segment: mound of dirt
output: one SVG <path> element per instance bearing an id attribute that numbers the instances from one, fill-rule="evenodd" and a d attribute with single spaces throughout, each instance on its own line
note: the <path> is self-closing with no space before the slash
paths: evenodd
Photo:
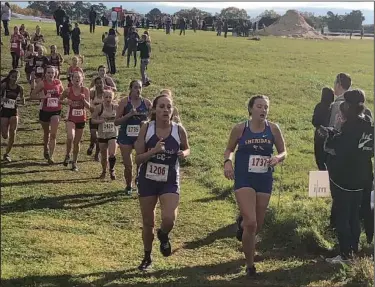
<path id="1" fill-rule="evenodd" d="M 288 37 L 297 38 L 320 39 L 328 39 L 317 32 L 306 22 L 304 18 L 298 11 L 294 10 L 288 10 L 285 15 L 279 18 L 276 22 L 262 30 L 260 30 L 258 34 L 267 36 L 268 35 Z"/>

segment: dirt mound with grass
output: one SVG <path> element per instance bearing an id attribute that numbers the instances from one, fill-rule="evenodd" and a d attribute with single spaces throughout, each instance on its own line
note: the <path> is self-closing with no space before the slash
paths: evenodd
<path id="1" fill-rule="evenodd" d="M 279 18 L 276 22 L 262 30 L 259 31 L 259 34 L 267 36 L 268 35 L 287 37 L 297 38 L 318 39 L 329 39 L 323 36 L 312 28 L 305 20 L 303 16 L 299 12 L 295 10 L 288 10 L 285 15 Z"/>

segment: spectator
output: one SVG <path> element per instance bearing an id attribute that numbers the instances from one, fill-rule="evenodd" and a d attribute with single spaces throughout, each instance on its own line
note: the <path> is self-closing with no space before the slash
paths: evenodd
<path id="1" fill-rule="evenodd" d="M 182 17 L 181 16 L 179 23 L 180 31 L 180 35 L 182 35 L 182 32 L 185 36 L 186 25 L 186 22 L 184 18 Z"/>
<path id="2" fill-rule="evenodd" d="M 360 232 L 361 232 L 359 216 L 359 212 L 363 193 L 365 186 L 369 179 L 368 177 L 372 170 L 368 163 L 373 156 L 373 144 L 374 128 L 371 122 L 368 118 L 363 116 L 365 98 L 364 93 L 360 90 L 352 90 L 344 93 L 343 97 L 345 101 L 340 102 L 339 111 L 341 114 L 340 118 L 342 122 L 340 131 L 330 128 L 321 128 L 320 132 L 325 136 L 326 140 L 325 146 L 326 150 L 330 152 L 327 163 L 330 180 L 330 190 L 334 193 L 336 227 L 340 249 L 340 254 L 333 258 L 327 258 L 326 261 L 330 263 L 349 263 L 353 256 L 358 253 Z"/>
<path id="3" fill-rule="evenodd" d="M 63 40 L 64 54 L 65 55 L 69 55 L 70 51 L 70 40 L 72 31 L 72 27 L 70 23 L 70 19 L 68 18 L 67 17 L 61 29 L 61 33 L 60 34 Z"/>
<path id="4" fill-rule="evenodd" d="M 224 36 L 226 38 L 227 38 L 228 28 L 228 23 L 226 19 L 225 19 L 223 24 Z"/>
<path id="5" fill-rule="evenodd" d="M 315 107 L 312 119 L 312 123 L 315 128 L 314 143 L 314 150 L 315 158 L 318 169 L 322 171 L 326 169 L 326 161 L 327 155 L 324 150 L 324 139 L 318 135 L 318 129 L 322 126 L 328 126 L 329 122 L 330 112 L 330 106 L 334 99 L 334 93 L 333 89 L 326 87 L 322 89 L 321 100 Z"/>
<path id="6" fill-rule="evenodd" d="M 4 34 L 5 36 L 9 36 L 10 35 L 9 30 L 9 22 L 11 19 L 11 10 L 9 2 L 5 2 L 5 3 L 1 8 L 1 19 L 3 23 L 4 29 Z"/>
<path id="7" fill-rule="evenodd" d="M 113 29 L 117 30 L 118 14 L 117 10 L 116 12 L 114 8 L 112 8 L 112 11 L 110 15 L 111 20 L 112 24 L 112 29 Z"/>
<path id="8" fill-rule="evenodd" d="M 58 9 L 54 12 L 53 16 L 55 20 L 56 24 L 56 29 L 58 37 L 60 34 L 60 26 L 62 26 L 64 22 L 64 18 L 67 16 L 65 11 L 62 8 L 62 6 L 58 6 Z"/>
<path id="9" fill-rule="evenodd" d="M 112 28 L 113 29 L 109 29 L 108 36 L 103 38 L 103 43 L 104 43 L 102 51 L 106 54 L 109 73 L 113 75 L 116 73 L 116 68 L 115 57 L 117 50 L 118 42 L 118 38 L 116 35 L 116 31 Z"/>
<path id="10" fill-rule="evenodd" d="M 135 27 L 132 27 L 129 32 L 129 35 L 127 41 L 128 48 L 127 59 L 127 68 L 129 68 L 130 60 L 131 55 L 133 54 L 134 58 L 134 67 L 136 67 L 137 61 L 137 48 L 138 42 L 140 38 L 138 33 L 137 32 Z"/>
<path id="11" fill-rule="evenodd" d="M 74 30 L 73 28 L 71 35 L 72 43 L 72 48 L 75 55 L 80 57 L 81 59 L 82 64 L 83 62 L 83 57 L 80 56 L 80 52 L 79 48 L 81 39 L 80 36 L 81 33 L 80 30 L 78 23 L 76 21 L 75 26 Z"/>
<path id="12" fill-rule="evenodd" d="M 150 61 L 151 51 L 151 46 L 149 41 L 147 40 L 148 36 L 145 34 L 143 34 L 141 40 L 142 41 L 138 43 L 138 48 L 136 48 L 140 51 L 141 65 L 141 69 L 142 85 L 146 87 L 150 85 L 150 81 L 146 73 L 147 67 Z"/>
<path id="13" fill-rule="evenodd" d="M 96 11 L 94 10 L 94 6 L 91 6 L 91 8 L 89 14 L 90 29 L 90 33 L 94 33 L 95 31 L 95 27 L 97 15 Z"/>

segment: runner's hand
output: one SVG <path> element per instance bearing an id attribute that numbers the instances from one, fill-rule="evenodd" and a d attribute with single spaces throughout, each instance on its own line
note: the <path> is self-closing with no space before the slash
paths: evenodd
<path id="1" fill-rule="evenodd" d="M 234 172 L 233 168 L 232 161 L 227 161 L 224 166 L 224 173 L 225 177 L 229 180 L 234 180 Z"/>
<path id="2" fill-rule="evenodd" d="M 177 154 L 180 159 L 185 159 L 186 158 L 185 153 L 181 150 L 179 150 Z"/>
<path id="3" fill-rule="evenodd" d="M 155 151 L 155 153 L 160 153 L 165 151 L 165 143 L 163 142 L 163 138 L 161 138 L 157 143 L 154 149 Z"/>
<path id="4" fill-rule="evenodd" d="M 276 157 L 274 156 L 270 158 L 268 163 L 270 167 L 274 167 L 275 165 L 279 163 L 279 159 Z"/>

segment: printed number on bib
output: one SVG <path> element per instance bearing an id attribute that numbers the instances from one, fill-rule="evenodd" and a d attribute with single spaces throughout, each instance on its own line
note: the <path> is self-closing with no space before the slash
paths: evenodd
<path id="1" fill-rule="evenodd" d="M 248 172 L 255 173 L 266 173 L 268 170 L 269 166 L 268 164 L 269 156 L 262 156 L 256 155 L 252 155 L 249 157 L 249 161 Z"/>
<path id="2" fill-rule="evenodd" d="M 154 181 L 163 182 L 167 182 L 168 176 L 169 167 L 168 165 L 152 163 L 153 162 L 148 162 L 147 167 L 146 174 L 146 178 Z"/>
<path id="3" fill-rule="evenodd" d="M 11 43 L 11 48 L 18 48 L 18 44 L 16 43 Z"/>
<path id="4" fill-rule="evenodd" d="M 47 107 L 58 107 L 59 101 L 59 99 L 57 98 L 47 98 Z"/>
<path id="5" fill-rule="evenodd" d="M 84 112 L 84 110 L 82 109 L 73 109 L 72 111 L 72 115 L 76 117 L 83 116 Z"/>
<path id="6" fill-rule="evenodd" d="M 43 67 L 37 67 L 37 73 L 43 73 L 44 71 Z"/>
<path id="7" fill-rule="evenodd" d="M 115 126 L 113 122 L 105 122 L 103 125 L 103 132 L 106 133 L 111 133 L 115 132 Z"/>
<path id="8" fill-rule="evenodd" d="M 6 99 L 3 104 L 3 106 L 4 108 L 13 109 L 15 108 L 16 100 L 12 99 Z"/>
<path id="9" fill-rule="evenodd" d="M 140 129 L 140 125 L 129 125 L 127 126 L 126 135 L 132 137 L 137 137 L 139 133 Z"/>

